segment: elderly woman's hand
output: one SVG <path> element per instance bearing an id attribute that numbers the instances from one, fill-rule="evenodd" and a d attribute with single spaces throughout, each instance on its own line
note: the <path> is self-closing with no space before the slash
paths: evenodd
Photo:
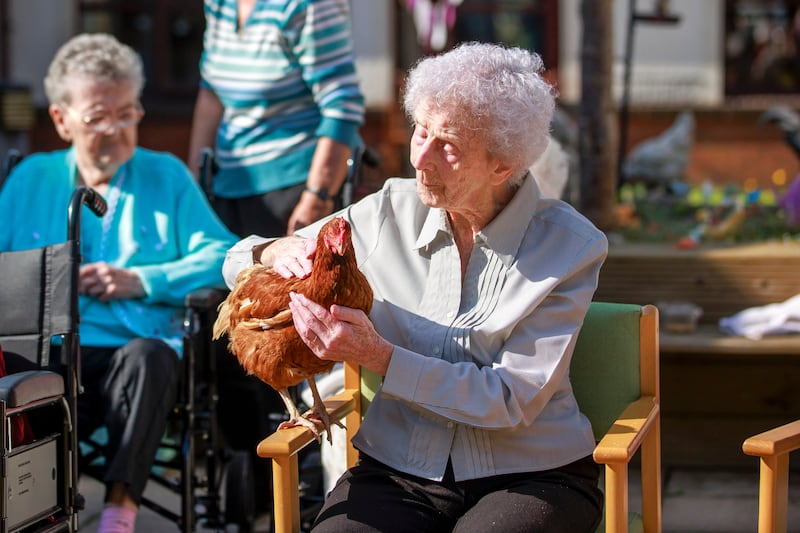
<path id="1" fill-rule="evenodd" d="M 92 296 L 103 302 L 115 299 L 130 299 L 143 297 L 145 293 L 141 280 L 133 271 L 114 267 L 104 262 L 97 262 L 80 266 L 79 281 L 79 293 Z"/>
<path id="2" fill-rule="evenodd" d="M 305 278 L 311 273 L 316 244 L 316 240 L 292 236 L 288 236 L 274 241 L 255 253 L 255 260 L 273 268 L 278 274 L 287 279 L 291 277 Z"/>
<path id="3" fill-rule="evenodd" d="M 386 374 L 393 350 L 393 345 L 378 334 L 368 316 L 361 309 L 355 309 L 334 304 L 328 310 L 299 293 L 291 293 L 289 306 L 292 311 L 292 316 L 295 328 L 301 338 L 317 357 L 324 360 L 339 361 L 350 361 L 382 375 Z"/>

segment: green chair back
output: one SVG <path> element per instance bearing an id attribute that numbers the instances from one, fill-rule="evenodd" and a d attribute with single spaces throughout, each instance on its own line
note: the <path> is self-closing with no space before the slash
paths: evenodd
<path id="1" fill-rule="evenodd" d="M 570 375 L 575 395 L 581 410 L 591 421 L 595 438 L 597 442 L 608 431 L 618 416 L 628 404 L 640 398 L 640 358 L 639 329 L 641 310 L 640 305 L 599 302 L 592 302 L 579 335 L 572 359 Z"/>
<path id="2" fill-rule="evenodd" d="M 365 414 L 378 390 L 382 381 L 382 377 L 378 374 L 370 370 L 361 367 L 360 372 L 361 410 L 362 416 Z"/>

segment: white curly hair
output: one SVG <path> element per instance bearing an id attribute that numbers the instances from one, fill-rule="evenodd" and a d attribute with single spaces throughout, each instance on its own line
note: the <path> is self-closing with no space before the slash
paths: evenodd
<path id="1" fill-rule="evenodd" d="M 44 82 L 45 93 L 51 104 L 71 104 L 70 84 L 73 79 L 88 79 L 94 82 L 130 83 L 138 98 L 144 85 L 144 77 L 141 57 L 130 47 L 121 43 L 113 36 L 103 33 L 83 33 L 75 36 L 59 48 L 49 66 Z"/>
<path id="2" fill-rule="evenodd" d="M 510 183 L 518 183 L 547 147 L 550 124 L 555 107 L 556 91 L 541 75 L 544 67 L 540 56 L 527 50 L 497 44 L 469 42 L 463 43 L 443 54 L 422 58 L 408 73 L 404 91 L 403 108 L 408 118 L 412 120 L 415 111 L 422 108 L 445 113 L 453 126 L 477 131 L 482 137 L 488 152 L 513 168 Z"/>

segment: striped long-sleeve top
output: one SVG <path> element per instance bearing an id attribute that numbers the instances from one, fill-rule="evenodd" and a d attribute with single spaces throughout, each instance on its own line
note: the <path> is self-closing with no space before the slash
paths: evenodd
<path id="1" fill-rule="evenodd" d="M 354 147 L 359 141 L 358 130 L 364 119 L 364 100 L 359 88 L 354 63 L 349 7 L 347 0 L 258 0 L 244 26 L 237 24 L 237 0 L 205 0 L 206 27 L 203 52 L 200 62 L 201 86 L 213 91 L 224 105 L 224 111 L 216 142 L 219 171 L 215 178 L 214 193 L 223 198 L 238 198 L 265 193 L 305 181 L 318 138 L 324 136 Z"/>

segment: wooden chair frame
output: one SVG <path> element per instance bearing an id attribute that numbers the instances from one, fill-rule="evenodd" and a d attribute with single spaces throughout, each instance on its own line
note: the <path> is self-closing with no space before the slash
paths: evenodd
<path id="1" fill-rule="evenodd" d="M 629 404 L 619 416 L 610 429 L 600 440 L 593 453 L 594 461 L 605 466 L 605 533 L 627 533 L 629 528 L 629 465 L 636 453 L 641 449 L 642 523 L 645 533 L 660 533 L 662 528 L 660 394 L 659 335 L 657 307 L 645 304 L 642 308 L 639 331 L 640 353 L 640 398 Z"/>
<path id="2" fill-rule="evenodd" d="M 660 533 L 662 526 L 661 487 L 660 409 L 658 311 L 653 305 L 642 306 L 639 323 L 640 397 L 628 405 L 597 444 L 593 456 L 596 462 L 605 466 L 605 532 L 610 533 L 627 533 L 629 525 L 629 493 L 628 489 L 629 465 L 635 454 L 641 449 L 642 505 L 642 520 L 645 533 Z M 315 439 L 311 431 L 301 426 L 276 431 L 260 442 L 256 450 L 260 457 L 272 459 L 275 533 L 296 533 L 300 532 L 299 481 L 298 452 Z M 339 420 L 345 417 L 348 436 L 347 461 L 348 467 L 354 465 L 357 459 L 357 452 L 350 442 L 349 436 L 358 431 L 362 416 L 372 398 L 362 395 L 362 382 L 371 378 L 362 374 L 357 366 L 345 363 L 345 386 L 343 391 L 325 401 L 326 410 L 334 419 Z"/>
<path id="3" fill-rule="evenodd" d="M 744 442 L 742 447 L 745 454 L 760 458 L 758 533 L 781 533 L 787 531 L 788 523 L 788 496 L 789 456 L 791 452 L 800 449 L 800 420 L 798 420 L 748 438 Z"/>

